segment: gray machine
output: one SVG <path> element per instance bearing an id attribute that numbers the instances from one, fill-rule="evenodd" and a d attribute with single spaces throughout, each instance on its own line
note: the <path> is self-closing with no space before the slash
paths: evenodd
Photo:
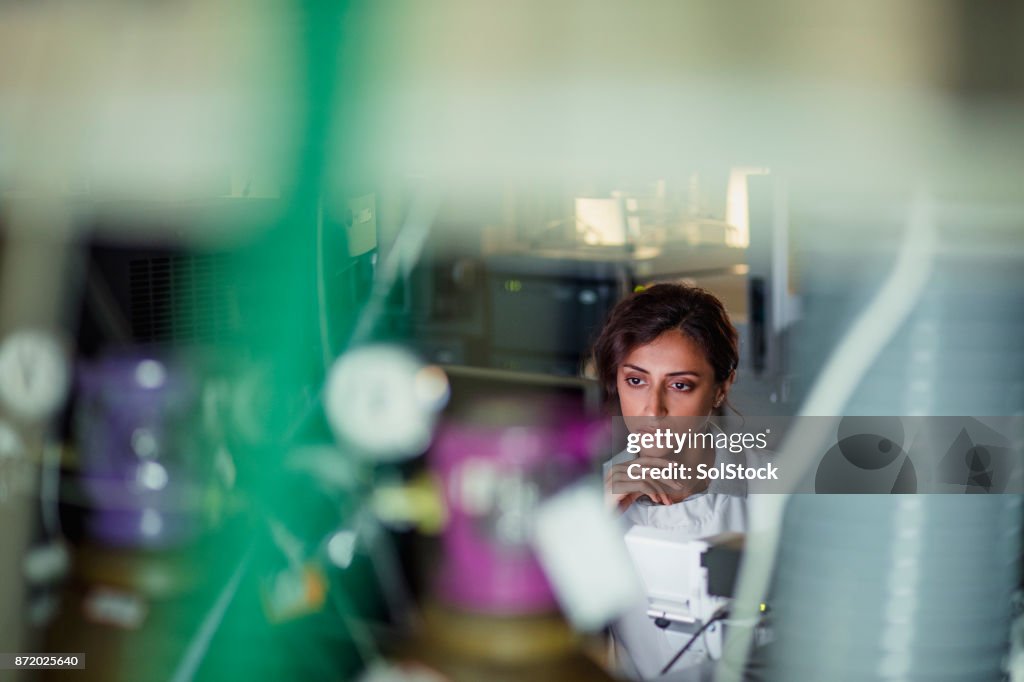
<path id="1" fill-rule="evenodd" d="M 592 344 L 607 314 L 618 300 L 638 286 L 657 282 L 684 281 L 711 289 L 722 298 L 740 326 L 746 323 L 746 268 L 743 249 L 720 246 L 666 244 L 659 247 L 578 247 L 571 250 L 544 250 L 494 255 L 486 260 L 486 287 L 489 312 L 489 345 L 487 361 L 493 367 L 565 375 L 578 375 L 585 360 L 586 349 Z"/>

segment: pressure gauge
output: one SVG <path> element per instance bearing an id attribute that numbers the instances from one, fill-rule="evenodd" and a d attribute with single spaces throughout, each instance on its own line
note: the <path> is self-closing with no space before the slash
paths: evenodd
<path id="1" fill-rule="evenodd" d="M 417 455 L 427 447 L 438 412 L 447 402 L 449 387 L 446 375 L 440 368 L 424 364 L 403 348 L 390 345 L 376 345 L 354 349 L 341 356 L 330 371 L 325 390 L 325 406 L 328 419 L 337 436 L 355 445 L 368 455 L 379 460 L 398 460 Z"/>
<path id="2" fill-rule="evenodd" d="M 65 396 L 68 386 L 68 370 L 63 349 L 53 335 L 37 330 L 21 330 L 10 334 L 0 345 L 0 400 L 14 413 L 29 419 L 36 419 L 50 415 L 59 407 Z"/>

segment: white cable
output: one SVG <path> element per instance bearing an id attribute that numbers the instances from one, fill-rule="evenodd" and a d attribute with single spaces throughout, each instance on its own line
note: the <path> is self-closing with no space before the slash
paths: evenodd
<path id="1" fill-rule="evenodd" d="M 375 278 L 375 283 L 369 301 L 360 314 L 354 331 L 348 346 L 352 347 L 370 340 L 378 317 L 385 312 L 388 297 L 395 286 L 405 281 L 413 270 L 423 250 L 440 206 L 440 195 L 432 190 L 426 189 L 420 191 L 414 198 L 405 221 L 388 254 L 381 264 Z"/>
<path id="2" fill-rule="evenodd" d="M 227 610 L 237 591 L 240 582 L 253 555 L 253 549 L 249 548 L 229 580 L 218 596 L 213 606 L 204 618 L 197 633 L 189 643 L 184 655 L 171 677 L 171 682 L 190 682 L 194 677 L 206 653 L 213 638 L 221 624 Z"/>
<path id="3" fill-rule="evenodd" d="M 325 370 L 329 369 L 332 360 L 331 353 L 329 322 L 326 295 L 326 276 L 324 260 L 326 256 L 324 252 L 324 216 L 323 197 L 318 198 L 316 224 L 316 246 L 315 250 L 316 266 L 316 279 L 318 318 L 322 361 Z"/>
<path id="4" fill-rule="evenodd" d="M 936 241 L 932 201 L 925 189 L 919 189 L 911 200 L 906 233 L 899 256 L 888 278 L 833 352 L 803 404 L 798 417 L 814 415 L 838 416 L 878 356 L 913 310 L 930 277 Z M 768 590 L 776 556 L 784 513 L 790 494 L 752 496 L 750 514 L 751 521 L 734 602 L 734 617 L 744 620 L 756 618 L 758 607 Z M 790 469 L 789 482 L 802 480 L 816 459 L 815 455 L 834 433 L 834 425 L 827 420 L 798 418 L 779 451 Z M 722 658 L 716 668 L 715 679 L 721 682 L 740 682 L 746 665 L 753 637 L 753 627 L 740 625 L 729 630 Z"/>

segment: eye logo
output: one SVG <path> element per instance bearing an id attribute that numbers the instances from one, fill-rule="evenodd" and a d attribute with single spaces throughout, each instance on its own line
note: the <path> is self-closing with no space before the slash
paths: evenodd
<path id="1" fill-rule="evenodd" d="M 815 492 L 828 494 L 847 493 L 916 493 L 918 488 L 917 472 L 904 447 L 904 428 L 899 419 L 891 417 L 846 417 L 840 423 L 837 433 L 837 442 L 825 455 L 818 466 L 815 479 Z"/>

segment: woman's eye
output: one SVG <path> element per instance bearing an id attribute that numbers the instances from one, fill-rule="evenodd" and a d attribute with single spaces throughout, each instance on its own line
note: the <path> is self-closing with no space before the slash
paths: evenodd
<path id="1" fill-rule="evenodd" d="M 673 389 L 680 391 L 687 391 L 693 387 L 689 384 L 681 382 L 676 382 L 672 384 Z"/>
<path id="2" fill-rule="evenodd" d="M 642 384 L 642 380 L 637 377 L 626 377 L 626 383 L 632 386 L 638 386 Z"/>

